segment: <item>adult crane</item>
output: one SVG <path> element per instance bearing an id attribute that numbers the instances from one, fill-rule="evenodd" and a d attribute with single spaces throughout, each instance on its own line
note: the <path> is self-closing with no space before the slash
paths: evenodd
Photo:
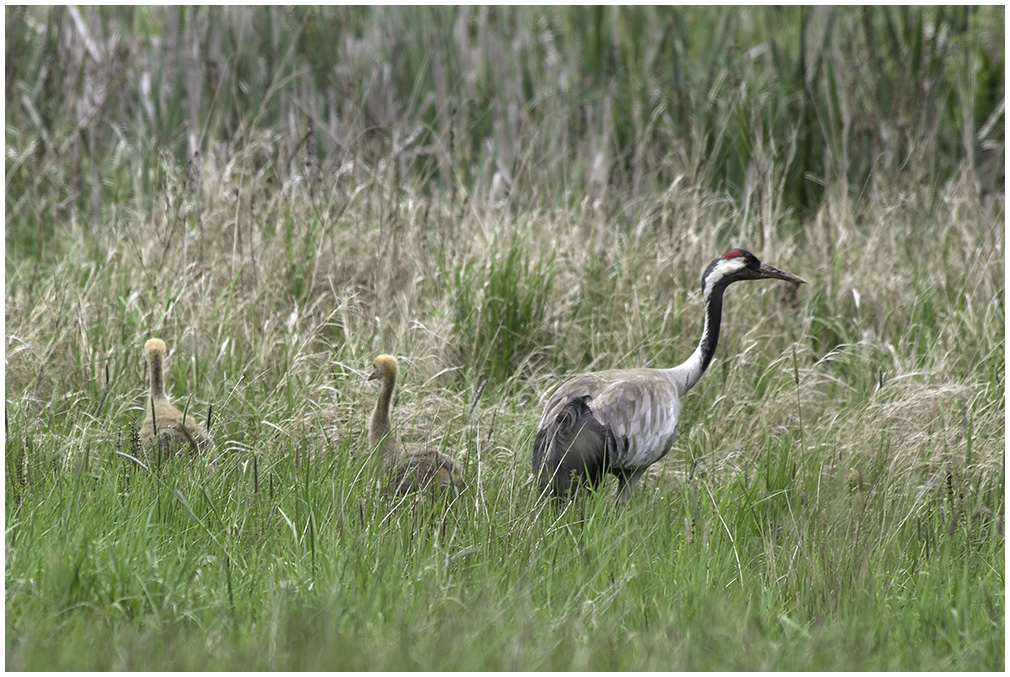
<path id="1" fill-rule="evenodd" d="M 541 492 L 563 500 L 583 485 L 598 486 L 607 472 L 619 478 L 618 500 L 624 503 L 631 488 L 651 464 L 665 456 L 671 448 L 680 416 L 680 401 L 684 394 L 696 384 L 711 362 L 719 337 L 723 295 L 729 285 L 740 280 L 777 279 L 804 284 L 804 279 L 761 262 L 754 254 L 742 249 L 731 249 L 708 265 L 702 276 L 702 290 L 705 312 L 701 338 L 694 352 L 680 365 L 668 369 L 640 368 L 599 371 L 578 376 L 562 384 L 548 400 L 541 418 L 533 452 L 533 469 Z"/>

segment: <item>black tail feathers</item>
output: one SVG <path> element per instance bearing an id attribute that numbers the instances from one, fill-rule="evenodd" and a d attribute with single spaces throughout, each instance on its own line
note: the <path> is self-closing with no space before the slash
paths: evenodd
<path id="1" fill-rule="evenodd" d="M 616 442 L 610 428 L 597 420 L 587 404 L 589 397 L 574 397 L 569 400 L 555 419 L 541 428 L 534 443 L 533 458 L 533 470 L 542 494 L 546 491 L 557 498 L 566 498 L 574 491 L 585 485 L 596 486 L 607 471 L 609 450 L 616 448 Z"/>

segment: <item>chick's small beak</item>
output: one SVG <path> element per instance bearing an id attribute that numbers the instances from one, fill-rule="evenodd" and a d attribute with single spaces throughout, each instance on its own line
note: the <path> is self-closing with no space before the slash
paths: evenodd
<path id="1" fill-rule="evenodd" d="M 799 284 L 807 283 L 806 281 L 799 277 L 790 273 L 786 272 L 764 263 L 761 263 L 760 268 L 760 277 L 765 278 L 781 279 Z"/>
<path id="2" fill-rule="evenodd" d="M 366 380 L 371 381 L 379 378 L 379 372 L 377 368 L 373 370 L 373 371 L 368 377 Z"/>

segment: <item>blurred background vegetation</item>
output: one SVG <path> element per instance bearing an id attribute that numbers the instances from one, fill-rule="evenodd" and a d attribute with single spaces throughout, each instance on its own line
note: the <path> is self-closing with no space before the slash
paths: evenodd
<path id="1" fill-rule="evenodd" d="M 301 7 L 8 7 L 6 11 L 6 180 L 7 257 L 45 256 L 56 224 L 69 218 L 103 219 L 103 206 L 155 199 L 172 162 L 182 167 L 198 156 L 221 168 L 238 149 L 263 141 L 258 168 L 279 182 L 313 164 L 315 171 L 341 177 L 340 190 L 393 162 L 401 184 L 423 195 L 489 197 L 527 208 L 605 198 L 608 209 L 679 184 L 712 188 L 745 212 L 771 192 L 786 216 L 816 213 L 831 189 L 868 203 L 883 189 L 934 195 L 951 179 L 964 179 L 978 193 L 1001 192 L 1004 184 L 1005 8 L 995 7 L 736 8 L 616 7 L 513 8 Z"/>

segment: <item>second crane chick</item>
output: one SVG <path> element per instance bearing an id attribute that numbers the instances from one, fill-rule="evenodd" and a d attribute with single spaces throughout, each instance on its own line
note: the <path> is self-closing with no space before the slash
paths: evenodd
<path id="1" fill-rule="evenodd" d="M 167 452 L 187 447 L 194 453 L 207 451 L 210 444 L 209 438 L 193 417 L 184 414 L 171 404 L 164 390 L 164 380 L 163 363 L 167 350 L 166 345 L 161 339 L 153 338 L 147 341 L 144 347 L 148 362 L 150 375 L 150 398 L 139 436 L 145 451 L 150 452 L 154 449 L 156 438 L 160 448 Z"/>
<path id="2" fill-rule="evenodd" d="M 390 406 L 398 372 L 397 361 L 393 356 L 383 354 L 374 359 L 374 369 L 368 380 L 380 380 L 380 390 L 369 424 L 369 443 L 386 465 L 390 473 L 389 488 L 393 493 L 404 494 L 421 488 L 432 487 L 444 493 L 453 493 L 467 487 L 451 458 L 434 450 L 425 450 L 412 445 L 405 445 L 392 430 L 390 419 Z"/>

